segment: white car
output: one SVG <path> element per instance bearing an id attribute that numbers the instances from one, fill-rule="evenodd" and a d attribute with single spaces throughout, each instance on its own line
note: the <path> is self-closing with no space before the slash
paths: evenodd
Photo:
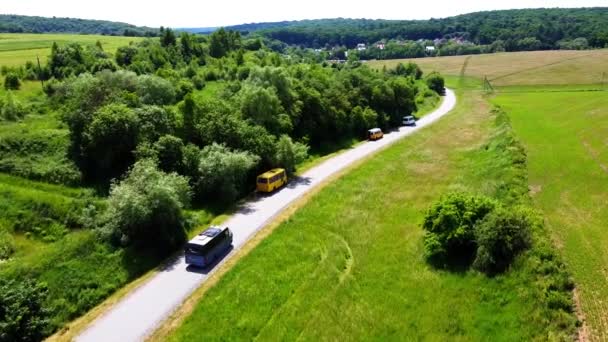
<path id="1" fill-rule="evenodd" d="M 405 116 L 403 119 L 403 125 L 408 126 L 414 126 L 416 125 L 416 121 L 414 117 L 412 116 Z"/>

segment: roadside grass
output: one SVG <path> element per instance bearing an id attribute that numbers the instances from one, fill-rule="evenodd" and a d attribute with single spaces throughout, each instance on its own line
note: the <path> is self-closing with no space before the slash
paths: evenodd
<path id="1" fill-rule="evenodd" d="M 7 66 L 11 67 L 24 65 L 26 61 L 36 62 L 36 56 L 40 58 L 41 63 L 44 63 L 49 55 L 54 41 L 59 45 L 63 45 L 76 42 L 87 45 L 92 45 L 100 41 L 105 51 L 113 54 L 118 47 L 128 45 L 130 41 L 136 42 L 145 38 L 131 37 L 92 35 L 68 34 L 32 34 L 10 33 L 2 33 L 0 36 L 0 66 Z"/>
<path id="2" fill-rule="evenodd" d="M 445 75 L 459 76 L 466 59 L 469 59 L 464 76 L 476 78 L 480 80 L 487 76 L 493 85 L 501 86 L 514 85 L 564 85 L 587 84 L 601 84 L 603 72 L 608 73 L 608 49 L 594 50 L 570 51 L 566 50 L 501 53 L 466 56 L 456 56 L 410 59 L 369 61 L 369 65 L 376 68 L 382 68 L 385 64 L 388 69 L 400 63 L 411 61 L 418 64 L 425 72 L 438 71 Z M 604 82 L 608 82 L 608 75 L 606 75 Z"/>
<path id="3" fill-rule="evenodd" d="M 515 130 L 527 148 L 529 157 L 529 183 L 535 205 L 544 212 L 547 226 L 552 235 L 555 244 L 561 251 L 577 285 L 577 296 L 588 327 L 589 338 L 600 340 L 608 340 L 608 285 L 606 270 L 608 266 L 608 233 L 605 228 L 608 221 L 608 102 L 607 92 L 567 92 L 560 88 L 531 89 L 527 88 L 520 89 L 514 88 L 512 92 L 500 92 L 494 101 L 509 113 Z"/>
<path id="4" fill-rule="evenodd" d="M 423 259 L 421 222 L 425 209 L 447 190 L 462 190 L 502 197 L 501 186 L 513 176 L 504 165 L 504 157 L 487 148 L 496 135 L 495 116 L 480 91 L 460 91 L 457 109 L 432 126 L 384 150 L 323 189 L 292 216 L 288 218 L 210 288 L 189 316 L 165 323 L 153 340 L 229 340 L 234 339 L 305 340 L 347 339 L 514 340 L 546 339 L 571 334 L 572 323 L 561 329 L 548 323 L 537 283 L 526 257 L 521 257 L 507 274 L 489 278 L 473 271 L 459 272 L 439 271 L 430 267 Z M 205 328 L 211 321 L 214 329 Z"/>

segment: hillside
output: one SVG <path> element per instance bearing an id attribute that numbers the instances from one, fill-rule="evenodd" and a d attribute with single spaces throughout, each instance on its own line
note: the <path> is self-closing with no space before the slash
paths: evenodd
<path id="1" fill-rule="evenodd" d="M 572 40 L 580 37 L 585 38 L 590 47 L 604 47 L 608 42 L 608 30 L 604 24 L 608 19 L 608 8 L 594 8 L 560 9 L 530 9 L 478 12 L 441 19 L 419 20 L 381 20 L 359 19 L 330 19 L 236 25 L 228 28 L 244 32 L 256 32 L 269 38 L 276 39 L 288 44 L 316 47 L 343 45 L 351 48 L 360 43 L 372 43 L 377 41 L 394 39 L 407 40 L 457 38 L 481 45 L 489 45 L 500 41 L 506 51 L 553 49 L 561 47 L 559 41 Z"/>
<path id="2" fill-rule="evenodd" d="M 68 33 L 91 34 L 114 35 L 137 36 L 153 36 L 157 35 L 157 29 L 148 27 L 140 27 L 125 23 L 100 20 L 94 20 L 71 18 L 66 18 L 14 15 L 0 14 L 0 33 Z"/>

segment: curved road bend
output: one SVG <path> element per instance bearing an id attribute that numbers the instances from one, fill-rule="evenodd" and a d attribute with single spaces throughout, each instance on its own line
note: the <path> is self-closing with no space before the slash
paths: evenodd
<path id="1" fill-rule="evenodd" d="M 92 323 L 76 340 L 81 341 L 109 342 L 120 341 L 142 341 L 166 318 L 202 283 L 206 280 L 216 267 L 209 270 L 191 270 L 184 262 L 183 254 L 165 265 L 160 272 L 119 302 L 116 306 Z M 299 178 L 291 181 L 287 186 L 271 196 L 260 197 L 244 205 L 222 225 L 230 227 L 233 232 L 233 250 L 239 249 L 245 243 L 271 219 L 291 203 L 329 177 L 355 162 L 431 124 L 453 109 L 457 100 L 452 90 L 446 89 L 446 94 L 439 108 L 420 119 L 415 127 L 402 127 L 398 130 L 385 135 L 383 139 L 373 142 L 361 144 L 322 163 L 306 172 Z M 229 252 L 220 263 L 230 258 L 235 253 Z"/>

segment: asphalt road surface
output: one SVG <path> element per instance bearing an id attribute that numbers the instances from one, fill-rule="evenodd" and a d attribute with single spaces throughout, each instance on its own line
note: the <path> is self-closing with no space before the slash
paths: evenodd
<path id="1" fill-rule="evenodd" d="M 217 267 L 217 265 L 203 270 L 187 267 L 182 254 L 165 265 L 159 273 L 124 298 L 111 309 L 95 321 L 78 337 L 77 341 L 111 342 L 116 341 L 142 341 L 166 318 L 198 287 L 202 284 Z M 382 140 L 361 144 L 334 157 L 311 169 L 289 183 L 286 187 L 269 196 L 261 196 L 241 206 L 238 211 L 223 224 L 233 231 L 233 249 L 225 255 L 219 264 L 227 260 L 259 230 L 291 203 L 339 171 L 359 160 L 431 124 L 449 112 L 456 105 L 456 99 L 452 90 L 446 89 L 446 93 L 439 108 L 420 119 L 415 127 L 402 127 L 398 130 L 385 134 Z"/>

